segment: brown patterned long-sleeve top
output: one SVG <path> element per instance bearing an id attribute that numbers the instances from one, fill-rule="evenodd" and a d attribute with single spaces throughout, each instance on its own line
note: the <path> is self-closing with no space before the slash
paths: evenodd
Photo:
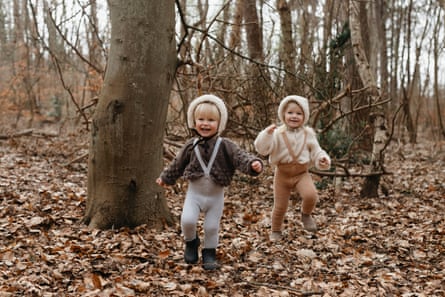
<path id="1" fill-rule="evenodd" d="M 260 158 L 248 153 L 242 149 L 237 144 L 226 138 L 222 138 L 216 157 L 210 172 L 211 179 L 217 184 L 223 186 L 229 186 L 236 170 L 252 176 L 256 176 L 260 173 L 255 172 L 251 166 L 252 162 L 257 161 L 262 162 Z M 165 184 L 172 185 L 182 176 L 185 180 L 193 181 L 205 175 L 194 150 L 194 138 L 186 142 L 170 165 L 162 172 L 160 177 Z M 197 145 L 200 151 L 203 160 L 207 165 L 218 137 L 214 137 L 208 140 L 200 141 Z"/>

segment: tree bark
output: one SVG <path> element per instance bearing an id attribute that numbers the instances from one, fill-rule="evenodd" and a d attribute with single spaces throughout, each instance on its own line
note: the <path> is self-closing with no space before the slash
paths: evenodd
<path id="1" fill-rule="evenodd" d="M 249 55 L 249 57 L 260 62 L 263 62 L 263 54 L 262 39 L 262 35 L 257 13 L 256 4 L 256 0 L 243 0 L 243 13 L 245 24 L 247 40 L 247 44 Z"/>
<path id="2" fill-rule="evenodd" d="M 292 28 L 292 18 L 290 9 L 288 4 L 286 0 L 277 0 L 277 9 L 279 13 L 280 19 L 281 36 L 280 59 L 282 61 L 284 68 L 287 72 L 284 75 L 284 91 L 288 94 L 292 94 L 296 92 L 295 83 L 295 77 L 289 73 L 295 73 L 295 67 L 296 53 L 295 44 L 293 39 Z"/>
<path id="3" fill-rule="evenodd" d="M 175 40 L 175 18 L 174 1 L 110 0 L 109 4 L 112 29 L 109 59 L 102 90 L 92 124 L 88 174 L 88 198 L 84 221 L 89 227 L 103 229 L 126 226 L 131 227 L 143 224 L 158 226 L 165 222 L 172 222 L 171 216 L 166 205 L 162 189 L 156 185 L 155 180 L 163 166 L 163 156 L 162 145 L 169 94 L 171 89 L 176 63 Z"/>
<path id="4" fill-rule="evenodd" d="M 439 53 L 440 43 L 439 39 L 440 23 L 440 18 L 441 14 L 438 13 L 437 21 L 434 30 L 433 49 L 434 47 L 433 54 L 434 65 L 433 78 L 434 82 L 433 83 L 434 94 L 434 98 L 438 120 L 439 127 L 442 138 L 445 138 L 445 126 L 443 122 L 442 115 L 442 111 L 440 103 L 439 80 Z M 445 11 L 445 0 L 443 0 L 441 5 Z"/>
<path id="5" fill-rule="evenodd" d="M 229 48 L 233 50 L 235 50 L 239 48 L 241 41 L 241 27 L 243 12 L 243 0 L 236 0 L 234 11 L 233 20 L 233 24 L 229 39 Z"/>
<path id="6" fill-rule="evenodd" d="M 387 42 L 386 31 L 387 33 L 386 24 L 388 20 L 386 10 L 387 8 L 384 0 L 378 0 L 374 3 L 376 19 L 379 50 L 379 67 L 381 82 L 381 93 L 383 98 L 389 97 L 389 84 L 388 61 Z"/>
<path id="7" fill-rule="evenodd" d="M 250 59 L 261 64 L 265 63 L 264 61 L 262 27 L 256 6 L 256 0 L 243 0 L 243 14 L 244 26 L 246 34 L 248 55 Z M 250 78 L 246 89 L 248 94 L 250 94 L 255 100 L 253 106 L 253 114 L 258 115 L 265 115 L 267 112 L 267 104 L 263 98 L 267 98 L 265 93 L 266 91 L 267 78 L 268 74 L 265 72 L 263 67 L 255 63 L 246 65 L 246 72 L 249 73 Z M 261 116 L 256 116 L 255 121 L 258 126 L 265 126 L 265 118 Z"/>
<path id="8" fill-rule="evenodd" d="M 378 90 L 374 76 L 371 71 L 367 56 L 363 45 L 364 45 L 361 34 L 362 30 L 361 28 L 360 15 L 359 1 L 350 0 L 350 17 L 351 35 L 351 39 L 354 55 L 355 61 L 357 65 L 359 75 L 364 87 L 368 89 L 368 94 L 372 96 L 378 96 Z"/>
<path id="9" fill-rule="evenodd" d="M 312 29 L 318 25 L 314 25 L 315 23 L 313 19 L 315 17 L 313 12 L 310 10 L 314 9 L 314 4 L 312 0 L 305 0 L 303 1 L 299 1 L 301 6 L 301 11 L 298 22 L 299 40 L 296 47 L 299 48 L 300 55 L 297 61 L 297 74 L 299 78 L 296 82 L 296 88 L 299 93 L 304 92 L 304 94 L 311 91 L 311 87 L 307 85 L 306 81 L 309 81 L 313 74 L 309 73 L 311 72 L 310 67 L 307 66 L 311 64 L 311 58 L 313 46 L 315 44 L 314 39 L 314 34 L 315 30 Z"/>
<path id="10" fill-rule="evenodd" d="M 360 18 L 359 5 L 357 1 L 351 0 L 349 2 L 351 33 L 351 40 L 354 53 L 355 61 L 357 65 L 359 74 L 364 86 L 367 90 L 367 94 L 369 97 L 369 103 L 375 102 L 380 96 L 375 79 L 369 65 L 363 46 L 361 25 Z M 386 141 L 386 120 L 384 114 L 379 112 L 373 114 L 371 121 L 374 134 L 373 137 L 373 141 L 371 165 L 371 172 L 383 172 L 384 158 L 383 152 Z M 380 175 L 371 176 L 366 178 L 362 187 L 361 194 L 362 197 L 378 197 L 378 191 L 380 180 Z"/>
<path id="11" fill-rule="evenodd" d="M 408 132 L 409 138 L 410 143 L 416 143 L 416 137 L 415 124 L 414 117 L 411 111 L 411 103 L 413 102 L 411 86 L 416 84 L 415 79 L 415 75 L 412 75 L 410 70 L 411 68 L 411 51 L 407 50 L 407 55 L 406 68 L 407 86 L 408 90 L 406 95 L 405 93 L 403 97 L 404 101 L 404 108 L 406 127 Z M 411 38 L 412 32 L 411 25 L 412 25 L 411 21 L 411 17 L 413 12 L 413 0 L 410 0 L 407 13 L 408 14 L 406 44 L 411 44 Z M 414 81 L 410 80 L 413 76 Z M 402 88 L 406 88 L 403 85 Z"/>

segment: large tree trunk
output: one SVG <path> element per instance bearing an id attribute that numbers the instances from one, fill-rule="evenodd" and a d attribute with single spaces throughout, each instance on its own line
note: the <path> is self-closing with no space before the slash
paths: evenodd
<path id="1" fill-rule="evenodd" d="M 112 28 L 109 60 L 104 80 L 104 84 L 93 120 L 89 159 L 88 178 L 88 199 L 84 222 L 93 228 L 105 229 L 126 226 L 132 227 L 142 224 L 154 225 L 158 223 L 171 222 L 171 217 L 165 202 L 162 189 L 156 185 L 155 180 L 163 166 L 163 158 L 162 145 L 169 95 L 176 66 L 174 1 L 109 0 L 109 4 Z"/>

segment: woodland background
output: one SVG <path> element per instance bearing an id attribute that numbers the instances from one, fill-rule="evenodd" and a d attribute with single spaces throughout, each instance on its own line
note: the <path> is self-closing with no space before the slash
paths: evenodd
<path id="1" fill-rule="evenodd" d="M 81 222 L 85 206 L 88 145 L 91 118 L 98 99 L 107 62 L 110 33 L 106 1 L 12 0 L 0 4 L 0 235 L 0 296 L 410 296 L 445 296 L 444 207 L 444 97 L 444 1 L 283 1 L 177 1 L 178 66 L 171 98 L 164 146 L 167 163 L 189 134 L 184 121 L 185 106 L 198 94 L 210 92 L 220 95 L 228 104 L 231 119 L 226 133 L 249 151 L 257 132 L 275 120 L 277 103 L 285 95 L 296 93 L 310 98 L 313 114 L 311 123 L 319 133 L 320 142 L 334 160 L 334 172 L 314 175 L 320 192 L 320 201 L 315 214 L 321 230 L 315 234 L 304 233 L 298 219 L 299 202 L 296 196 L 286 222 L 286 239 L 277 245 L 268 242 L 269 218 L 272 202 L 272 168 L 255 178 L 238 175 L 228 189 L 219 253 L 222 270 L 209 273 L 196 266 L 184 265 L 182 259 L 183 244 L 178 223 L 160 232 L 147 226 L 114 230 L 89 230 Z M 369 122 L 370 110 L 377 107 L 384 113 L 390 141 L 385 148 L 385 168 L 378 197 L 361 198 L 360 187 L 369 170 L 372 133 Z M 380 98 L 375 105 L 370 104 L 353 55 L 350 33 L 350 3 L 359 9 L 363 45 L 371 71 L 379 87 Z M 180 216 L 185 184 L 180 183 L 165 194 L 175 219 Z"/>

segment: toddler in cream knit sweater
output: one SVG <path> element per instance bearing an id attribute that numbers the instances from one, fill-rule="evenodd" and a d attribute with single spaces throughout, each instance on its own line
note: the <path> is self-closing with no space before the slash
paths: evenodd
<path id="1" fill-rule="evenodd" d="M 278 110 L 278 117 L 283 124 L 279 126 L 272 124 L 259 133 L 254 143 L 257 152 L 268 157 L 270 164 L 275 166 L 274 181 L 274 204 L 272 212 L 271 240 L 279 240 L 282 236 L 282 226 L 289 202 L 290 195 L 293 190 L 297 191 L 302 200 L 301 212 L 303 225 L 306 230 L 314 232 L 318 229 L 311 214 L 315 208 L 318 198 L 318 194 L 308 169 L 313 166 L 321 170 L 329 170 L 331 162 L 330 157 L 320 146 L 313 129 L 305 125 L 310 117 L 308 100 L 303 97 L 292 95 L 284 98 L 280 103 Z"/>

